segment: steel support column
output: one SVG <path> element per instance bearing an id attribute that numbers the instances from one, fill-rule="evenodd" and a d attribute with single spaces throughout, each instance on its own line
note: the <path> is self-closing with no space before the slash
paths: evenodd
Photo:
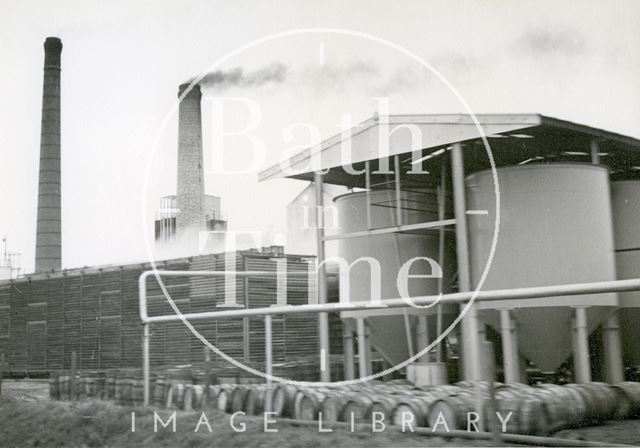
<path id="1" fill-rule="evenodd" d="M 574 379 L 576 383 L 586 383 L 591 381 L 591 371 L 588 342 L 587 311 L 587 307 L 575 307 L 575 326 L 574 331 L 575 336 L 574 357 Z"/>
<path id="2" fill-rule="evenodd" d="M 470 271 L 467 224 L 466 217 L 466 204 L 464 174 L 463 150 L 461 143 L 455 143 L 451 152 L 451 172 L 453 188 L 453 197 L 454 215 L 456 222 L 456 246 L 458 269 L 458 279 L 460 292 L 470 291 Z M 472 304 L 465 314 L 462 320 L 463 346 L 463 375 L 465 380 L 480 380 L 482 368 L 481 364 L 482 348 L 476 307 Z M 461 310 L 467 305 L 463 304 Z"/>
<path id="3" fill-rule="evenodd" d="M 428 323 L 426 315 L 420 315 L 416 318 L 418 319 L 417 332 L 417 352 L 423 351 L 429 344 Z M 419 362 L 430 362 L 430 357 L 428 352 L 419 358 Z"/>
<path id="4" fill-rule="evenodd" d="M 317 279 L 318 304 L 327 304 L 327 289 L 325 260 L 324 231 L 324 215 L 323 192 L 323 178 L 321 173 L 316 172 L 314 175 L 316 224 L 317 264 L 318 262 Z M 324 366 L 320 373 L 320 379 L 324 382 L 330 382 L 331 376 L 330 372 L 329 351 L 329 334 L 328 313 L 318 313 L 320 357 L 324 358 L 320 361 Z"/>
<path id="5" fill-rule="evenodd" d="M 150 361 L 149 344 L 150 334 L 149 323 L 143 322 L 143 340 L 142 344 L 143 366 L 143 406 L 149 406 L 150 402 Z"/>
<path id="6" fill-rule="evenodd" d="M 501 333 L 503 358 L 503 363 L 505 383 L 511 384 L 520 382 L 520 371 L 516 328 L 511 314 L 511 310 L 505 309 L 500 309 Z"/>
<path id="7" fill-rule="evenodd" d="M 624 368 L 622 356 L 622 350 L 618 312 L 616 311 L 607 319 L 603 325 L 604 364 L 605 366 L 605 381 L 609 383 L 618 383 L 624 381 Z"/>
<path id="8" fill-rule="evenodd" d="M 364 318 L 360 317 L 356 318 L 357 327 L 358 349 L 358 355 L 359 377 L 362 378 L 368 376 L 367 369 L 368 365 L 367 352 L 367 339 Z"/>
<path id="9" fill-rule="evenodd" d="M 355 372 L 354 349 L 353 345 L 354 343 L 353 332 L 350 325 L 343 322 L 343 353 L 345 366 L 344 369 L 344 380 L 353 380 L 355 377 Z"/>

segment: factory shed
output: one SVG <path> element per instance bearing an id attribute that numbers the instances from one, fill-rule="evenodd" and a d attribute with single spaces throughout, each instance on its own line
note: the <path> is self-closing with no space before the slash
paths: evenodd
<path id="1" fill-rule="evenodd" d="M 409 289 L 410 298 L 475 290 L 481 282 L 483 290 L 562 285 L 640 277 L 640 271 L 632 267 L 640 253 L 640 239 L 630 222 L 640 219 L 640 213 L 624 212 L 626 205 L 640 202 L 640 139 L 539 114 L 428 114 L 375 116 L 259 173 L 259 181 L 283 178 L 313 181 L 320 192 L 324 183 L 345 186 L 352 192 L 334 199 L 340 222 L 338 232 L 317 228 L 319 283 L 326 275 L 322 266 L 326 244 L 338 243 L 338 253 L 348 262 L 349 285 L 340 290 L 341 301 L 401 298 L 396 273 L 417 258 L 436 260 L 443 271 L 441 278 L 429 278 Z M 526 381 L 526 366 L 535 365 L 543 371 L 553 373 L 569 362 L 576 382 L 588 382 L 594 377 L 612 382 L 622 380 L 624 366 L 635 365 L 640 358 L 637 334 L 639 301 L 637 293 L 606 293 L 576 296 L 487 302 L 468 305 L 460 323 L 461 378 L 483 380 L 495 375 L 491 360 L 495 355 L 506 383 Z M 397 310 L 375 309 L 341 313 L 345 328 L 345 355 L 354 333 L 358 336 L 359 376 L 372 373 L 366 358 L 370 344 L 393 365 L 414 357 L 446 330 L 454 327 L 461 310 L 452 305 L 423 310 L 408 308 Z M 419 359 L 431 380 L 446 382 L 444 344 L 438 344 L 434 353 L 424 353 Z M 380 298 L 370 279 L 375 270 L 358 261 L 377 258 L 382 273 Z M 319 334 L 321 348 L 329 344 L 321 316 Z M 595 333 L 604 349 L 590 354 Z M 353 371 L 353 360 L 345 359 L 345 372 Z M 325 213 L 327 204 L 318 203 L 317 214 Z M 499 191 L 500 209 L 496 207 Z"/>
<path id="2" fill-rule="evenodd" d="M 403 158 L 404 174 L 412 169 L 411 161 L 421 160 L 427 170 L 436 172 L 442 162 L 439 151 L 455 143 L 471 143 L 476 151 L 465 151 L 468 172 L 491 168 L 482 140 L 483 135 L 487 137 L 497 167 L 539 161 L 551 161 L 582 162 L 589 161 L 594 143 L 602 157 L 608 157 L 607 162 L 614 175 L 637 170 L 640 174 L 640 139 L 572 122 L 537 114 L 479 114 L 474 117 L 464 114 L 406 115 L 375 116 L 359 124 L 348 132 L 338 134 L 324 140 L 321 144 L 302 151 L 283 163 L 271 167 L 259 173 L 259 180 L 263 181 L 285 177 L 313 181 L 313 172 L 319 170 L 330 170 L 323 178 L 323 183 L 364 188 L 364 175 L 355 176 L 345 171 L 344 165 L 353 164 L 354 170 L 362 170 L 366 161 L 371 162 L 372 184 L 380 175 L 375 174 L 381 155 L 391 157 L 398 155 L 408 156 L 417 151 L 413 158 Z M 380 144 L 380 136 L 388 135 L 388 153 Z M 341 160 L 341 148 L 348 140 L 349 146 Z M 518 142 L 518 151 L 513 151 L 513 141 Z"/>

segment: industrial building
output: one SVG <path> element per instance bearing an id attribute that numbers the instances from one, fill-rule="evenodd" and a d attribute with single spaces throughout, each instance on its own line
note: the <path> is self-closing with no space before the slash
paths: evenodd
<path id="1" fill-rule="evenodd" d="M 437 261 L 443 275 L 426 279 L 421 265 L 422 280 L 412 280 L 410 296 L 430 296 L 455 291 L 494 290 L 637 278 L 638 233 L 637 228 L 640 155 L 640 141 L 620 134 L 536 114 L 506 115 L 407 115 L 374 117 L 352 129 L 347 138 L 342 133 L 324 141 L 320 148 L 311 148 L 261 173 L 260 180 L 288 177 L 314 182 L 319 193 L 323 184 L 344 185 L 353 191 L 334 200 L 339 210 L 340 234 L 326 234 L 322 228 L 318 230 L 319 259 L 322 263 L 324 247 L 337 243 L 339 255 L 352 265 L 349 274 L 350 290 L 341 292 L 341 300 L 371 300 L 372 265 L 359 261 L 363 256 L 379 260 L 382 299 L 401 297 L 395 277 L 404 264 L 418 256 Z M 458 326 L 463 379 L 479 380 L 495 376 L 495 356 L 499 378 L 507 382 L 526 382 L 528 365 L 550 374 L 569 368 L 569 381 L 621 381 L 639 363 L 640 349 L 637 339 L 639 296 L 634 292 L 482 302 L 471 305 Z M 370 331 L 367 341 L 395 365 L 429 345 L 461 313 L 457 306 L 446 305 L 422 310 L 408 307 L 396 311 L 381 309 L 342 312 L 348 340 L 355 330 L 361 340 Z M 448 380 L 441 343 L 434 358 L 429 354 L 408 369 L 410 377 L 432 384 Z M 346 163 L 341 152 L 346 138 L 351 152 Z M 372 373 L 365 363 L 360 362 L 360 376 Z M 353 359 L 346 359 L 345 372 L 353 372 Z M 281 166 L 290 166 L 293 174 L 283 171 Z"/>
<path id="2" fill-rule="evenodd" d="M 536 114 L 490 115 L 407 115 L 377 116 L 289 159 L 294 175 L 277 165 L 260 173 L 259 181 L 288 177 L 313 183 L 313 190 L 306 188 L 287 212 L 299 223 L 308 206 L 316 215 L 292 241 L 308 253 L 284 254 L 280 247 L 226 254 L 209 247 L 206 255 L 195 255 L 199 231 L 227 229 L 219 198 L 205 194 L 202 164 L 201 90 L 183 84 L 178 90 L 180 101 L 176 195 L 163 198 L 154 224 L 157 244 L 185 244 L 192 255 L 158 262 L 160 270 L 220 271 L 231 254 L 236 271 L 273 271 L 279 269 L 279 260 L 287 260 L 287 272 L 317 270 L 317 283 L 310 285 L 290 277 L 287 281 L 288 305 L 394 299 L 402 296 L 421 297 L 477 290 L 500 290 L 640 278 L 640 233 L 635 225 L 640 216 L 640 140 L 599 129 Z M 274 360 L 298 363 L 323 353 L 344 358 L 344 373 L 332 362 L 317 375 L 323 380 L 352 379 L 398 365 L 433 344 L 432 348 L 398 373 L 421 385 L 494 378 L 510 383 L 535 381 L 620 382 L 640 367 L 640 292 L 610 293 L 482 301 L 467 306 L 448 303 L 424 307 L 373 308 L 335 313 L 281 315 L 271 323 Z M 142 329 L 137 311 L 138 277 L 153 266 L 149 263 L 61 270 L 60 147 L 60 75 L 62 42 L 55 38 L 46 38 L 35 274 L 0 282 L 0 351 L 7 354 L 8 370 L 17 373 L 44 372 L 68 368 L 72 351 L 78 353 L 78 368 L 102 369 L 140 366 Z M 222 351 L 247 363 L 264 361 L 265 330 L 261 321 L 233 317 L 197 322 L 198 331 Z M 181 323 L 153 324 L 149 338 L 152 368 L 195 362 L 202 359 L 202 343 Z M 224 307 L 224 279 L 186 277 L 167 278 L 165 286 L 180 309 L 196 313 Z M 238 306 L 259 309 L 277 304 L 276 279 L 258 275 L 237 280 Z M 150 316 L 172 313 L 158 284 L 154 283 L 147 292 Z M 338 229 L 325 229 L 327 206 L 335 213 Z M 348 137 L 351 154 L 343 160 L 342 145 Z M 376 262 L 379 270 L 379 289 L 373 276 Z M 335 197 L 335 185 L 347 193 Z M 407 284 L 397 281 L 401 271 Z"/>

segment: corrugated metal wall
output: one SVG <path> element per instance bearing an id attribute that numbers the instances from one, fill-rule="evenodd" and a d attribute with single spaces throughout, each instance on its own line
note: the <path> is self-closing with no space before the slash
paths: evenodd
<path id="1" fill-rule="evenodd" d="M 149 265 L 137 264 L 99 269 L 76 270 L 0 283 L 0 353 L 5 353 L 9 370 L 16 372 L 50 371 L 70 367 L 72 350 L 77 352 L 78 369 L 99 369 L 140 366 L 141 361 L 141 327 L 138 315 L 138 277 Z M 264 326 L 262 318 L 236 318 L 193 322 L 194 327 L 208 340 L 228 355 L 240 360 L 264 361 Z M 317 315 L 290 315 L 273 317 L 273 352 L 275 361 L 291 361 L 299 357 L 318 357 Z M 151 362 L 153 366 L 179 365 L 203 360 L 203 343 L 182 324 L 182 322 L 151 325 Z M 224 279 L 209 277 L 166 277 L 164 283 L 176 305 L 183 312 L 211 311 L 224 302 Z M 257 277 L 248 279 L 236 278 L 237 303 L 252 308 L 276 305 L 276 283 L 274 278 Z M 223 270 L 225 266 L 224 254 L 181 259 L 158 263 L 158 269 L 179 270 Z M 234 254 L 235 269 L 275 271 L 277 262 L 268 255 L 249 251 Z M 148 280 L 149 315 L 174 313 L 154 278 Z M 297 305 L 308 303 L 307 279 L 289 277 L 287 282 L 288 304 Z M 299 257 L 286 256 L 289 271 L 307 271 L 307 263 Z M 211 359 L 218 359 L 212 352 Z"/>

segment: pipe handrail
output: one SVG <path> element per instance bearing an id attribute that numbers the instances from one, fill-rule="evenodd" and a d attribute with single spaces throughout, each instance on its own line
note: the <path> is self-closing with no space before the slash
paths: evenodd
<path id="1" fill-rule="evenodd" d="M 376 303 L 362 301 L 351 303 L 334 303 L 299 305 L 285 305 L 251 309 L 238 309 L 176 315 L 148 316 L 147 307 L 146 281 L 149 276 L 211 276 L 215 277 L 236 276 L 242 277 L 261 276 L 269 276 L 276 277 L 279 273 L 274 271 L 179 271 L 154 270 L 143 272 L 139 278 L 139 308 L 143 329 L 143 398 L 145 407 L 149 405 L 150 356 L 149 349 L 150 332 L 149 327 L 152 323 L 233 317 L 264 316 L 266 331 L 270 326 L 271 316 L 276 314 L 319 313 L 406 307 L 411 306 L 407 299 L 399 298 L 382 300 Z M 640 290 L 640 279 L 620 280 L 533 287 L 483 291 L 462 292 L 433 296 L 410 297 L 411 302 L 418 306 L 433 304 L 464 303 L 473 299 L 480 302 L 491 301 L 528 300 L 546 297 L 597 294 Z M 266 370 L 271 373 L 272 365 L 270 341 L 266 341 Z M 287 276 L 308 277 L 310 272 L 294 271 L 287 272 Z"/>
<path id="2" fill-rule="evenodd" d="M 333 312 L 367 310 L 385 308 L 392 308 L 411 307 L 409 300 L 402 298 L 386 299 L 374 304 L 369 301 L 344 302 L 323 304 L 287 305 L 248 309 L 237 309 L 196 313 L 185 313 L 181 317 L 176 315 L 148 316 L 146 312 L 146 288 L 144 283 L 147 277 L 155 272 L 161 276 L 217 276 L 236 275 L 245 277 L 254 276 L 276 276 L 277 272 L 269 271 L 146 271 L 140 277 L 140 303 L 141 319 L 143 323 L 154 323 L 180 321 L 184 318 L 190 320 L 258 316 L 284 314 Z M 585 295 L 603 293 L 622 292 L 640 290 L 640 279 L 607 281 L 507 289 L 496 290 L 460 292 L 447 294 L 410 297 L 410 301 L 417 306 L 431 305 L 435 303 L 446 304 L 465 303 L 472 299 L 478 302 L 531 299 L 560 296 Z M 308 272 L 288 272 L 287 275 L 300 276 L 308 276 Z"/>

